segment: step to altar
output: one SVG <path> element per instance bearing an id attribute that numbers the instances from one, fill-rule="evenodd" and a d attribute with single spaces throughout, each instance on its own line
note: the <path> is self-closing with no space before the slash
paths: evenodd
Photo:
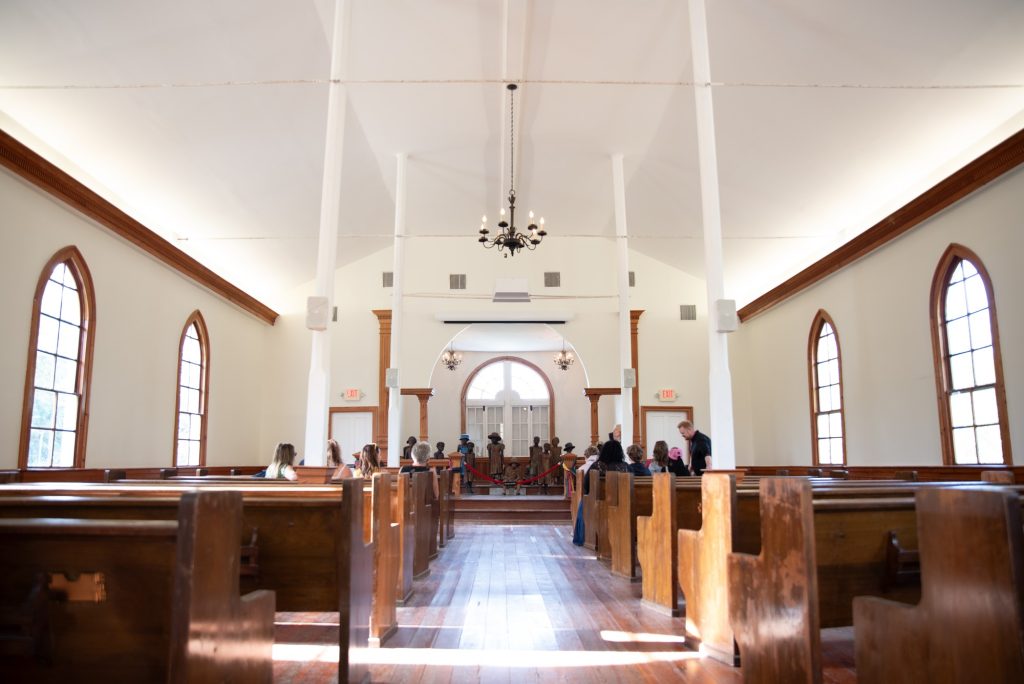
<path id="1" fill-rule="evenodd" d="M 549 522 L 569 524 L 571 520 L 570 509 L 570 502 L 561 495 L 535 495 L 495 494 L 483 493 L 488 490 L 481 490 L 471 494 L 464 494 L 453 499 L 456 522 L 522 522 L 527 523 Z"/>

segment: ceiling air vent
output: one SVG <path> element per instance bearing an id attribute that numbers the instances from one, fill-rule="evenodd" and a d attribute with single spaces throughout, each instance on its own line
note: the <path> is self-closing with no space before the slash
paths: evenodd
<path id="1" fill-rule="evenodd" d="M 635 287 L 636 280 L 635 277 L 635 272 L 633 271 L 629 271 L 628 276 L 628 281 L 629 287 Z"/>
<path id="2" fill-rule="evenodd" d="M 466 274 L 450 274 L 450 290 L 462 290 L 466 289 Z"/>
<path id="3" fill-rule="evenodd" d="M 684 321 L 692 321 L 697 319 L 696 305 L 690 304 L 680 305 L 680 319 Z"/>
<path id="4" fill-rule="evenodd" d="M 382 286 L 385 288 L 393 287 L 393 272 L 382 272 Z"/>
<path id="5" fill-rule="evenodd" d="M 560 272 L 544 272 L 544 287 L 560 287 Z"/>
<path id="6" fill-rule="evenodd" d="M 517 302 L 530 302 L 530 297 L 526 278 L 500 278 L 495 280 L 495 286 L 494 295 L 492 301 L 496 303 Z"/>

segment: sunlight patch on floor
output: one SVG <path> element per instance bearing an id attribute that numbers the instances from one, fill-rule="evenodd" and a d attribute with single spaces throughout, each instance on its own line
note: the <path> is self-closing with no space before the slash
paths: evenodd
<path id="1" fill-rule="evenodd" d="M 678 662 L 701 659 L 701 654 L 690 651 L 638 652 L 593 651 L 553 651 L 484 649 L 478 650 L 425 648 L 383 648 L 379 649 L 350 649 L 352 662 L 365 664 L 532 668 L 560 668 L 637 665 L 660 662 Z M 273 655 L 274 661 L 311 662 L 338 662 L 338 647 L 308 644 L 274 644 Z"/>
<path id="2" fill-rule="evenodd" d="M 672 634 L 638 633 L 609 630 L 602 630 L 600 633 L 602 639 L 609 642 L 620 643 L 632 643 L 636 642 L 655 643 L 685 643 L 686 640 L 684 636 Z"/>

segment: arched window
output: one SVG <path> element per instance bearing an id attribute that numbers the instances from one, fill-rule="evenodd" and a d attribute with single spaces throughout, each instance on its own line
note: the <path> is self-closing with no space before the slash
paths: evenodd
<path id="1" fill-rule="evenodd" d="M 555 415 L 551 384 L 536 366 L 524 360 L 513 357 L 497 357 L 480 366 L 470 374 L 463 389 L 463 431 L 469 434 L 479 453 L 484 453 L 483 446 L 491 432 L 502 434 L 507 456 L 526 456 L 534 435 L 540 437 L 542 442 L 549 440 Z"/>
<path id="2" fill-rule="evenodd" d="M 979 257 L 962 245 L 953 244 L 946 250 L 933 278 L 931 304 L 932 328 L 939 406 L 943 460 L 946 464 L 1012 464 L 995 303 L 991 281 Z"/>
<path id="3" fill-rule="evenodd" d="M 814 463 L 818 465 L 845 464 L 845 424 L 843 408 L 841 361 L 838 337 L 834 323 L 831 318 L 823 309 L 816 314 L 812 325 L 809 343 L 809 364 L 811 399 L 812 448 L 814 453 Z"/>
<path id="4" fill-rule="evenodd" d="M 83 467 L 85 460 L 89 391 L 94 333 L 95 305 L 91 276 L 80 252 L 73 245 L 59 250 L 44 266 L 38 282 L 34 299 L 24 397 L 19 467 Z"/>
<path id="5" fill-rule="evenodd" d="M 178 387 L 176 407 L 176 432 L 174 446 L 174 466 L 202 466 L 206 464 L 206 443 L 209 346 L 207 330 L 202 316 L 198 310 L 190 315 L 183 329 L 179 346 L 178 377 Z"/>

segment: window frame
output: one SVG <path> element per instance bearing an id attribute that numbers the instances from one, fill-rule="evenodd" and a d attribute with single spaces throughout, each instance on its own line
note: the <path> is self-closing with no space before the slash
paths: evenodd
<path id="1" fill-rule="evenodd" d="M 812 462 L 816 466 L 847 466 L 847 450 L 848 436 L 845 421 L 845 410 L 846 404 L 844 390 L 842 353 L 840 339 L 834 320 L 824 309 L 819 309 L 812 322 L 808 344 L 808 370 L 810 410 Z M 836 359 L 838 367 L 840 404 L 839 412 L 842 435 L 842 463 L 822 463 L 820 459 L 817 420 L 819 414 L 824 412 L 818 411 L 817 349 L 822 329 L 826 323 L 830 326 L 836 342 Z M 834 413 L 832 410 L 824 413 Z"/>
<path id="2" fill-rule="evenodd" d="M 535 371 L 543 379 L 548 391 L 548 427 L 549 435 L 557 435 L 555 417 L 556 419 L 556 400 L 553 386 L 547 374 L 535 364 L 521 357 L 509 355 L 503 355 L 494 357 L 485 361 L 472 370 L 467 376 L 462 386 L 460 404 L 460 429 L 463 434 L 467 429 L 467 421 L 468 391 L 478 373 L 489 366 L 507 361 L 521 364 Z M 478 445 L 478 453 L 480 453 L 480 445 Z M 475 401 L 473 405 L 479 405 Z M 478 402 L 482 404 L 489 402 Z"/>
<path id="3" fill-rule="evenodd" d="M 200 311 L 196 310 L 190 314 L 182 328 L 179 338 L 177 372 L 175 378 L 175 406 L 172 436 L 172 467 L 206 467 L 207 435 L 209 420 L 209 380 L 210 352 L 208 328 Z M 178 466 L 178 439 L 177 435 L 180 416 L 181 384 L 181 373 L 183 358 L 184 344 L 188 330 L 195 324 L 201 355 L 200 387 L 199 398 L 201 422 L 199 463 Z"/>
<path id="4" fill-rule="evenodd" d="M 28 468 L 28 454 L 31 431 L 31 422 L 35 385 L 36 362 L 42 299 L 45 288 L 54 270 L 59 264 L 64 263 L 74 278 L 78 289 L 80 308 L 80 330 L 78 364 L 75 391 L 79 398 L 75 440 L 73 468 L 84 468 L 88 431 L 89 406 L 96 321 L 96 307 L 93 280 L 83 256 L 74 244 L 62 248 L 50 257 L 42 269 L 35 290 L 29 336 L 19 450 L 18 467 L 24 469 Z M 64 467 L 50 465 L 42 468 L 51 469 Z"/>
<path id="5" fill-rule="evenodd" d="M 964 260 L 969 261 L 981 278 L 988 300 L 989 319 L 992 341 L 996 401 L 1003 451 L 1003 464 L 1009 466 L 1013 463 L 998 324 L 996 302 L 991 278 L 983 262 L 977 254 L 962 244 L 951 243 L 940 259 L 933 276 L 930 294 L 929 305 L 937 402 L 939 411 L 940 440 L 943 465 L 990 467 L 997 464 L 966 463 L 957 465 L 954 452 L 952 420 L 949 397 L 952 391 L 951 369 L 949 363 L 945 313 L 945 301 L 950 277 L 959 263 Z"/>

